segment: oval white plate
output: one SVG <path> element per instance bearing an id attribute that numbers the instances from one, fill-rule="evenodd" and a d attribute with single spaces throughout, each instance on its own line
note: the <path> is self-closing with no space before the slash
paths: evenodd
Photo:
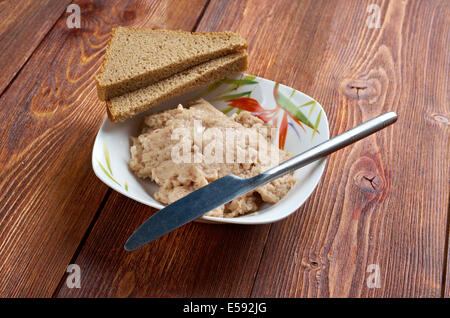
<path id="1" fill-rule="evenodd" d="M 138 179 L 129 169 L 127 163 L 129 159 L 130 136 L 137 136 L 144 116 L 159 111 L 175 107 L 180 103 L 184 105 L 189 101 L 202 97 L 229 116 L 240 109 L 252 111 L 255 115 L 272 124 L 278 128 L 277 145 L 282 148 L 283 136 L 285 136 L 284 149 L 294 154 L 300 153 L 324 141 L 329 139 L 329 128 L 326 115 L 321 105 L 308 96 L 294 89 L 266 79 L 245 74 L 237 76 L 217 82 L 209 86 L 170 100 L 153 108 L 146 112 L 124 122 L 118 123 L 111 123 L 107 117 L 98 131 L 95 141 L 92 154 L 92 166 L 97 177 L 114 190 L 130 198 L 147 205 L 160 209 L 165 207 L 151 196 L 159 187 L 153 182 Z M 296 184 L 282 200 L 274 205 L 265 204 L 258 212 L 234 218 L 224 218 L 205 216 L 198 219 L 199 221 L 217 223 L 254 224 L 270 223 L 283 219 L 297 210 L 311 194 L 317 185 L 324 170 L 326 160 L 322 159 L 311 164 L 295 172 Z"/>

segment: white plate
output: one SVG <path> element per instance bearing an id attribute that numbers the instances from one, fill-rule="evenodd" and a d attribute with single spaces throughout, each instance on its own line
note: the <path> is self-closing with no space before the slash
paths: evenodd
<path id="1" fill-rule="evenodd" d="M 283 118 L 287 118 L 287 127 L 284 149 L 294 154 L 300 153 L 324 141 L 329 139 L 329 128 L 326 115 L 321 105 L 308 96 L 294 89 L 263 78 L 242 74 L 173 99 L 155 107 L 146 112 L 124 122 L 118 123 L 112 123 L 106 117 L 99 130 L 93 147 L 92 160 L 93 169 L 98 178 L 114 190 L 130 198 L 147 205 L 160 209 L 165 207 L 151 196 L 159 187 L 152 182 L 140 180 L 129 169 L 127 163 L 129 159 L 130 136 L 138 136 L 143 116 L 163 110 L 176 107 L 179 103 L 183 104 L 198 97 L 202 97 L 219 109 L 230 115 L 238 110 L 237 106 L 247 110 L 250 106 L 255 114 L 263 117 L 267 122 L 270 118 L 264 117 L 274 115 L 270 122 L 278 127 L 283 127 L 282 123 L 286 122 Z M 205 216 L 198 219 L 200 221 L 218 223 L 253 224 L 261 224 L 275 222 L 288 216 L 297 210 L 311 194 L 317 185 L 324 170 L 326 160 L 324 159 L 315 162 L 295 172 L 296 184 L 282 200 L 274 205 L 265 204 L 261 210 L 254 213 L 234 218 L 224 218 Z M 279 137 L 283 135 L 284 129 L 278 128 L 277 143 L 279 147 Z M 276 92 L 278 104 L 275 99 Z"/>

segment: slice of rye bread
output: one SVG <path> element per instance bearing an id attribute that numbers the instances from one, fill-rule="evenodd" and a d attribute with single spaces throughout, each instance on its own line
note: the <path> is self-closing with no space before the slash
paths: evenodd
<path id="1" fill-rule="evenodd" d="M 241 51 L 247 49 L 247 43 L 239 34 L 231 32 L 216 32 L 194 33 L 182 31 L 142 29 L 125 27 L 119 27 L 113 29 L 102 66 L 96 78 L 98 97 L 102 100 L 107 100 L 144 87 L 194 66 L 216 58 Z"/>
<path id="2" fill-rule="evenodd" d="M 221 57 L 201 64 L 171 76 L 163 80 L 132 92 L 113 98 L 106 102 L 108 116 L 112 122 L 121 121 L 134 115 L 144 111 L 172 97 L 186 93 L 195 89 L 226 77 L 232 75 L 245 71 L 248 65 L 248 56 L 246 52 L 240 52 Z"/>

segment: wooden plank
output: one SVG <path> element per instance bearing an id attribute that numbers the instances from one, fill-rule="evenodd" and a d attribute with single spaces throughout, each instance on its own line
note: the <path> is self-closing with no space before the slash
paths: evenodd
<path id="1" fill-rule="evenodd" d="M 54 24 L 63 13 L 70 1 L 71 0 L 45 0 L 41 1 L 29 0 L 6 0 L 0 2 L 0 47 L 2 48 L 0 54 L 0 68 L 2 71 L 0 75 L 0 95 L 24 64 Z"/>
<path id="2" fill-rule="evenodd" d="M 0 98 L 0 166 L 0 189 L 0 293 L 0 297 L 21 296 L 51 296 L 60 281 L 82 238 L 101 203 L 107 189 L 93 174 L 90 159 L 94 137 L 105 115 L 104 104 L 97 100 L 93 77 L 98 69 L 111 28 L 117 25 L 128 25 L 190 29 L 196 22 L 205 1 L 166 2 L 162 1 L 78 1 L 81 8 L 81 29 L 68 30 L 64 15 L 49 33 L 17 77 Z"/>
<path id="3" fill-rule="evenodd" d="M 449 5 L 448 1 L 358 1 L 324 2 L 316 1 L 309 6 L 292 7 L 300 17 L 304 8 L 307 19 L 295 19 L 300 33 L 291 41 L 303 43 L 298 48 L 313 52 L 304 59 L 297 59 L 292 43 L 276 46 L 279 54 L 293 55 L 292 63 L 283 69 L 287 83 L 315 97 L 326 108 L 333 135 L 385 111 L 394 110 L 400 116 L 396 125 L 349 148 L 332 155 L 328 162 L 325 175 L 314 194 L 296 215 L 272 227 L 253 291 L 252 296 L 299 297 L 440 297 L 441 293 L 444 265 L 448 210 L 449 143 L 448 124 L 450 117 L 448 98 L 449 76 L 449 38 L 446 34 L 449 24 Z M 365 23 L 368 16 L 365 8 L 375 2 L 381 7 L 381 29 L 369 29 Z M 380 288 L 370 288 L 368 284 L 374 273 L 371 264 L 378 265 L 380 276 Z M 246 8 L 255 15 L 262 15 L 257 6 Z M 277 39 L 268 32 L 264 42 L 271 43 Z M 277 16 L 276 21 L 288 21 L 287 17 Z M 313 35 L 305 30 L 314 30 Z"/>

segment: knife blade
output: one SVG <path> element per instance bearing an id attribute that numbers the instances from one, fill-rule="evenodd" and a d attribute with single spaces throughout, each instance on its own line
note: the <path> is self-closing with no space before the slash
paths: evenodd
<path id="1" fill-rule="evenodd" d="M 240 178 L 234 175 L 227 175 L 199 189 L 176 201 L 162 209 L 144 222 L 128 240 L 125 245 L 126 251 L 132 251 L 153 240 L 193 220 L 214 209 L 251 190 L 251 184 L 247 183 L 245 179 Z M 226 191 L 226 189 L 232 189 L 232 191 Z"/>
<path id="2" fill-rule="evenodd" d="M 384 128 L 397 120 L 397 115 L 393 112 L 388 112 L 351 129 L 300 154 L 263 173 L 253 177 L 244 179 L 234 175 L 227 175 L 195 191 L 165 207 L 145 221 L 130 237 L 125 244 L 125 250 L 132 251 L 191 221 L 220 206 L 242 195 L 278 178 L 332 153 Z"/>

